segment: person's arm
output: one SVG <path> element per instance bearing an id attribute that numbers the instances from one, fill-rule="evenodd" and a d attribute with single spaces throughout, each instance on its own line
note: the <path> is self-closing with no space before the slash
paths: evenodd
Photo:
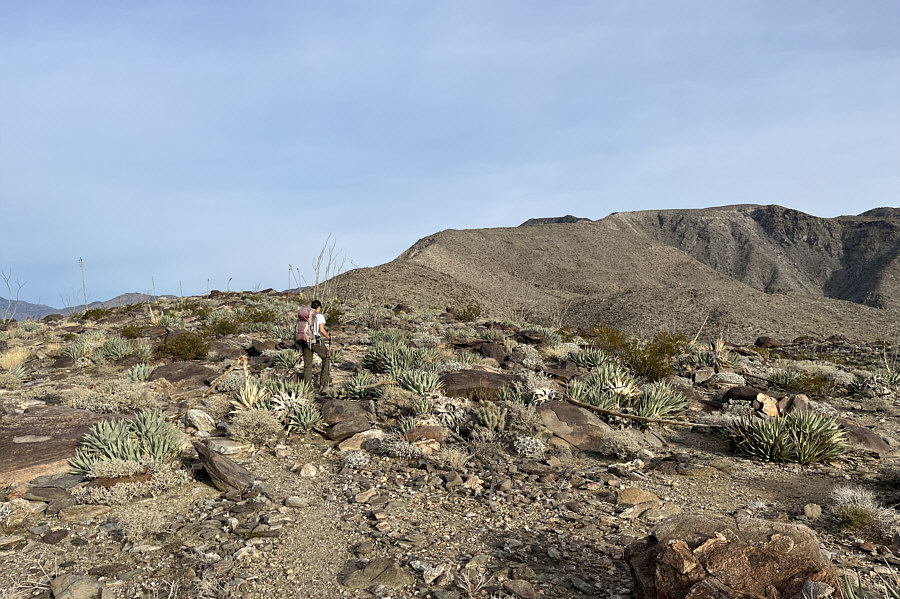
<path id="1" fill-rule="evenodd" d="M 326 338 L 330 338 L 330 334 L 326 331 L 324 323 L 319 322 L 319 334 L 324 337 Z"/>

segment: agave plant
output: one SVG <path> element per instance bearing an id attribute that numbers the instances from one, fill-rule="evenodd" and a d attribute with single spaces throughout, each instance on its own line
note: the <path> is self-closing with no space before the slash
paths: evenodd
<path id="1" fill-rule="evenodd" d="M 524 386 L 520 383 L 516 381 L 513 385 L 501 388 L 498 394 L 499 401 L 507 401 L 525 404 L 528 397 L 528 393 Z"/>
<path id="2" fill-rule="evenodd" d="M 28 374 L 23 364 L 19 364 L 15 366 L 8 370 L 8 374 L 9 374 L 17 378 L 23 382 L 27 380 Z"/>
<path id="3" fill-rule="evenodd" d="M 67 346 L 63 353 L 77 362 L 78 361 L 87 356 L 87 346 L 82 340 L 78 340 Z"/>
<path id="4" fill-rule="evenodd" d="M 843 454 L 847 448 L 846 435 L 834 420 L 818 413 L 795 411 L 781 418 L 765 419 L 742 418 L 731 423 L 725 430 L 725 435 L 729 438 L 736 453 L 747 457 L 776 462 L 797 462 L 803 464 L 833 460 Z"/>
<path id="5" fill-rule="evenodd" d="M 602 367 L 611 362 L 609 356 L 599 349 L 593 348 L 589 348 L 578 352 L 569 353 L 569 359 L 577 365 L 588 370 L 594 370 Z"/>
<path id="6" fill-rule="evenodd" d="M 288 415 L 292 411 L 294 407 L 309 402 L 308 397 L 296 395 L 294 392 L 282 392 L 272 395 L 267 402 L 267 407 L 276 417 L 283 424 L 287 424 Z"/>
<path id="7" fill-rule="evenodd" d="M 300 352 L 293 349 L 286 349 L 279 352 L 274 358 L 273 363 L 275 367 L 283 369 L 291 369 L 299 363 L 300 359 Z"/>
<path id="8" fill-rule="evenodd" d="M 144 381 L 148 380 L 155 368 L 154 366 L 142 362 L 131 367 L 128 371 L 130 380 L 137 382 L 138 381 Z"/>
<path id="9" fill-rule="evenodd" d="M 293 341 L 295 337 L 295 326 L 291 324 L 277 324 L 273 325 L 269 325 L 268 328 L 269 333 L 273 338 L 286 341 Z"/>
<path id="10" fill-rule="evenodd" d="M 107 339 L 98 349 L 97 354 L 103 358 L 113 360 L 122 358 L 133 353 L 135 349 L 133 342 L 130 340 L 120 336 L 115 336 Z"/>
<path id="11" fill-rule="evenodd" d="M 308 398 L 312 396 L 313 392 L 312 385 L 302 380 L 296 381 L 287 379 L 275 378 L 264 378 L 260 383 L 263 388 L 267 390 L 270 395 L 275 395 L 281 393 L 292 393 L 302 398 Z"/>
<path id="12" fill-rule="evenodd" d="M 589 384 L 592 386 L 629 400 L 638 396 L 640 392 L 634 377 L 628 370 L 622 367 L 608 363 L 593 371 L 588 380 Z"/>
<path id="13" fill-rule="evenodd" d="M 266 387 L 259 385 L 247 380 L 244 386 L 240 388 L 234 393 L 232 401 L 233 411 L 237 411 L 245 409 L 256 409 L 261 407 L 272 393 Z"/>
<path id="14" fill-rule="evenodd" d="M 70 462 L 74 473 L 85 474 L 89 473 L 98 461 L 116 460 L 167 463 L 175 459 L 181 453 L 177 438 L 177 431 L 171 423 L 167 422 L 160 412 L 152 410 L 141 410 L 133 421 L 121 420 L 106 420 L 95 424 L 83 438 L 82 443 L 75 456 Z"/>
<path id="15" fill-rule="evenodd" d="M 440 377 L 437 373 L 417 370 L 408 370 L 400 372 L 397 378 L 397 382 L 400 387 L 420 395 L 436 392 L 442 387 Z"/>
<path id="16" fill-rule="evenodd" d="M 360 400 L 380 397 L 383 393 L 382 387 L 377 386 L 377 380 L 374 375 L 364 371 L 360 371 L 346 380 L 342 387 L 347 393 L 348 400 Z"/>
<path id="17" fill-rule="evenodd" d="M 669 418 L 683 414 L 687 408 L 687 402 L 684 396 L 673 389 L 666 382 L 654 382 L 647 386 L 639 399 L 634 404 L 635 415 L 651 418 Z"/>
<path id="18" fill-rule="evenodd" d="M 305 434 L 318 427 L 321 427 L 324 423 L 321 413 L 312 403 L 304 403 L 303 404 L 295 405 L 288 414 L 287 419 L 287 429 L 289 433 L 296 433 Z"/>

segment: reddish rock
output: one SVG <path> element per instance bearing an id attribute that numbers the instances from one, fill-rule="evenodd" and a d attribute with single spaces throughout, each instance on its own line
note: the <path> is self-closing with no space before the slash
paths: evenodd
<path id="1" fill-rule="evenodd" d="M 443 393 L 450 397 L 464 397 L 475 400 L 497 400 L 501 388 L 510 387 L 521 380 L 518 376 L 486 370 L 470 369 L 466 370 L 447 372 L 440 377 L 443 385 Z"/>
<path id="2" fill-rule="evenodd" d="M 562 401 L 551 401 L 543 404 L 537 410 L 541 423 L 553 434 L 579 449 L 587 451 L 600 449 L 611 428 L 607 424 L 587 410 Z"/>
<path id="3" fill-rule="evenodd" d="M 425 439 L 433 440 L 441 444 L 445 443 L 449 435 L 449 430 L 442 426 L 416 426 L 408 431 L 405 436 L 407 441 L 413 443 Z"/>
<path id="4" fill-rule="evenodd" d="M 219 376 L 217 372 L 209 368 L 193 362 L 175 362 L 155 368 L 149 378 L 149 382 L 164 379 L 172 383 L 183 382 L 198 384 L 207 379 L 213 379 Z"/>

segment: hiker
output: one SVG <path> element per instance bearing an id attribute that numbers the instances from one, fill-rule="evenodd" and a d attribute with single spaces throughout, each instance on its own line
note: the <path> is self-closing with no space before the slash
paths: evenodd
<path id="1" fill-rule="evenodd" d="M 314 300 L 308 308 L 301 308 L 298 314 L 298 320 L 295 345 L 299 345 L 302 353 L 304 367 L 303 372 L 303 379 L 306 384 L 311 383 L 312 375 L 312 362 L 314 351 L 322 360 L 322 367 L 318 384 L 320 389 L 328 385 L 330 373 L 330 351 L 321 341 L 322 337 L 331 340 L 331 336 L 325 329 L 326 319 L 322 313 L 322 303 L 318 300 Z"/>

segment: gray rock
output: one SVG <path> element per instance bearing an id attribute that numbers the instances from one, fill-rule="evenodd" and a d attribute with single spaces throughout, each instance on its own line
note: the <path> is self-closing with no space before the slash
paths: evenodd
<path id="1" fill-rule="evenodd" d="M 185 422 L 185 423 L 200 431 L 207 433 L 210 433 L 216 430 L 216 424 L 212 417 L 205 412 L 199 409 L 189 409 L 183 417 Z"/>
<path id="2" fill-rule="evenodd" d="M 344 579 L 342 584 L 352 589 L 367 589 L 374 586 L 383 586 L 393 589 L 398 589 L 415 582 L 415 578 L 393 560 L 386 558 L 378 558 L 359 569 L 351 571 Z"/>
<path id="3" fill-rule="evenodd" d="M 210 438 L 205 445 L 212 450 L 223 455 L 234 455 L 248 450 L 252 448 L 252 445 L 224 438 Z"/>
<path id="4" fill-rule="evenodd" d="M 176 362 L 158 367 L 153 371 L 148 380 L 152 382 L 158 380 L 163 379 L 173 383 L 184 381 L 200 382 L 211 377 L 217 377 L 218 373 L 209 368 L 193 362 Z"/>
<path id="5" fill-rule="evenodd" d="M 575 447 L 584 451 L 598 450 L 603 447 L 603 443 L 611 430 L 609 426 L 587 410 L 562 401 L 551 401 L 543 404 L 538 408 L 537 412 L 541 422 L 550 432 Z"/>
<path id="6" fill-rule="evenodd" d="M 302 498 L 298 496 L 292 496 L 285 499 L 284 504 L 286 507 L 293 508 L 300 508 L 307 507 L 311 504 L 311 500 L 307 498 Z"/>
<path id="7" fill-rule="evenodd" d="M 64 574 L 54 579 L 51 583 L 51 588 L 54 599 L 96 599 L 101 597 L 103 592 L 103 585 L 96 579 L 90 576 L 81 576 L 73 574 Z"/>

